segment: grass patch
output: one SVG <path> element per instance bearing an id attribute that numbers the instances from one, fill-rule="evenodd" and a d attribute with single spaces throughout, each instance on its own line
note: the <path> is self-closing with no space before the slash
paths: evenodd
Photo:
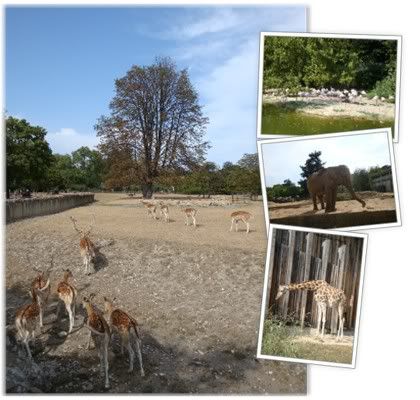
<path id="1" fill-rule="evenodd" d="M 268 320 L 264 321 L 264 327 L 262 343 L 262 354 L 266 355 L 322 361 L 347 364 L 351 364 L 353 347 L 349 344 L 337 343 L 331 342 L 331 337 L 327 340 L 323 341 L 313 335 L 309 336 L 302 335 L 300 328 L 295 326 L 287 326 L 284 322 L 277 320 Z"/>

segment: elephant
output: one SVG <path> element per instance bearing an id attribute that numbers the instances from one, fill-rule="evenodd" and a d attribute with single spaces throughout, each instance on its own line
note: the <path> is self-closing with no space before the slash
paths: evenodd
<path id="1" fill-rule="evenodd" d="M 317 204 L 317 199 L 319 199 L 321 204 L 321 208 L 324 209 L 324 195 L 326 202 L 325 211 L 326 213 L 336 211 L 335 204 L 336 203 L 337 191 L 338 186 L 343 185 L 348 189 L 353 199 L 361 203 L 364 208 L 367 203 L 357 196 L 352 187 L 350 169 L 344 165 L 334 166 L 335 167 L 322 168 L 307 178 L 307 187 L 313 201 L 314 211 L 318 211 Z"/>

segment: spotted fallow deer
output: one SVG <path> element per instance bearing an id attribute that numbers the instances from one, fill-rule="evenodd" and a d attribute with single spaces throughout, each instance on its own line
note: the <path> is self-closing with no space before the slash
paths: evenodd
<path id="1" fill-rule="evenodd" d="M 136 320 L 127 313 L 119 309 L 114 307 L 113 303 L 115 298 L 112 301 L 104 297 L 104 302 L 105 314 L 108 319 L 111 331 L 115 331 L 121 336 L 121 353 L 123 353 L 125 347 L 128 351 L 129 355 L 129 367 L 128 372 L 133 372 L 134 356 L 134 352 L 131 344 L 134 340 L 136 354 L 139 361 L 141 376 L 145 376 L 143 365 L 141 350 L 141 342 L 138 324 Z"/>
<path id="2" fill-rule="evenodd" d="M 110 388 L 108 371 L 109 367 L 108 360 L 108 348 L 110 340 L 110 331 L 109 326 L 102 314 L 92 303 L 91 301 L 95 295 L 92 294 L 88 297 L 84 297 L 82 303 L 87 313 L 86 327 L 90 330 L 88 344 L 87 348 L 89 348 L 90 341 L 93 339 L 100 359 L 100 364 L 104 371 L 105 379 L 105 388 Z"/>
<path id="3" fill-rule="evenodd" d="M 169 222 L 170 221 L 169 216 L 169 209 L 168 205 L 164 204 L 161 202 L 159 203 L 160 207 L 160 210 L 161 216 L 163 215 L 165 222 Z"/>
<path id="4" fill-rule="evenodd" d="M 156 220 L 157 218 L 157 214 L 156 212 L 157 208 L 155 204 L 151 203 L 145 203 L 144 201 L 145 206 L 147 210 L 147 215 L 152 217 L 152 218 Z"/>
<path id="5" fill-rule="evenodd" d="M 32 360 L 32 356 L 29 345 L 29 341 L 34 338 L 36 329 L 38 324 L 37 323 L 40 313 L 40 307 L 38 301 L 38 297 L 46 289 L 45 287 L 42 289 L 32 288 L 31 291 L 32 302 L 21 307 L 17 310 L 15 319 L 16 335 L 16 339 L 24 344 L 28 355 L 29 359 Z"/>
<path id="6" fill-rule="evenodd" d="M 72 330 L 74 325 L 75 311 L 77 292 L 75 287 L 70 280 L 74 278 L 72 272 L 67 268 L 64 272 L 63 280 L 58 284 L 57 289 L 57 293 L 59 298 L 64 304 L 67 312 L 69 316 L 69 325 L 68 334 L 70 334 Z M 59 318 L 60 310 L 60 303 L 57 306 L 57 319 Z"/>
<path id="7" fill-rule="evenodd" d="M 231 214 L 231 224 L 230 231 L 234 230 L 233 229 L 233 225 L 235 222 L 235 231 L 238 232 L 238 222 L 241 221 L 246 225 L 247 229 L 246 233 L 248 234 L 250 229 L 250 226 L 249 221 L 252 217 L 252 214 L 248 212 L 244 211 L 236 211 Z"/>
<path id="8" fill-rule="evenodd" d="M 85 274 L 90 274 L 90 270 L 89 266 L 92 266 L 94 262 L 96 254 L 96 250 L 94 245 L 92 241 L 89 236 L 94 224 L 94 217 L 92 214 L 92 220 L 91 224 L 87 230 L 82 230 L 77 227 L 77 221 L 74 217 L 70 217 L 73 224 L 75 230 L 79 233 L 80 237 L 80 251 L 83 262 L 85 269 Z"/>
<path id="9" fill-rule="evenodd" d="M 193 208 L 184 208 L 183 211 L 185 215 L 186 220 L 185 221 L 185 225 L 189 226 L 190 225 L 189 220 L 190 217 L 195 228 L 196 226 L 196 219 L 195 217 L 197 213 L 197 210 Z"/>
<path id="10" fill-rule="evenodd" d="M 53 267 L 53 258 L 51 258 L 50 265 L 46 271 L 43 271 L 33 267 L 33 269 L 37 274 L 36 278 L 32 281 L 30 294 L 35 293 L 37 301 L 39 308 L 39 322 L 41 329 L 43 326 L 43 311 L 47 304 L 50 293 L 50 281 L 49 277 L 51 270 Z"/>

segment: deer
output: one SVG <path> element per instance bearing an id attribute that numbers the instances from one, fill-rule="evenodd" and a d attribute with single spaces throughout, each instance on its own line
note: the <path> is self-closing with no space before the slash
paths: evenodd
<path id="1" fill-rule="evenodd" d="M 105 388 L 110 388 L 108 371 L 109 367 L 108 358 L 108 348 L 110 340 L 110 331 L 109 326 L 102 314 L 94 305 L 91 301 L 96 294 L 92 294 L 88 297 L 83 297 L 82 304 L 87 313 L 87 317 L 85 325 L 90 330 L 87 348 L 89 348 L 92 337 L 95 344 L 98 354 L 100 360 L 100 364 L 104 371 L 105 379 Z"/>
<path id="2" fill-rule="evenodd" d="M 238 232 L 238 222 L 241 221 L 246 225 L 247 229 L 246 233 L 248 234 L 250 229 L 250 227 L 249 220 L 253 217 L 252 214 L 246 211 L 236 211 L 231 214 L 231 224 L 230 231 L 234 230 L 233 229 L 233 225 L 235 222 L 235 231 Z"/>
<path id="3" fill-rule="evenodd" d="M 70 283 L 70 279 L 74 279 L 72 272 L 68 269 L 65 269 L 62 281 L 58 283 L 57 288 L 57 293 L 59 298 L 64 304 L 66 309 L 69 316 L 69 325 L 68 334 L 70 334 L 72 330 L 74 325 L 75 311 L 76 303 L 77 291 L 74 285 Z M 58 321 L 60 310 L 60 302 L 57 306 L 57 319 Z"/>
<path id="4" fill-rule="evenodd" d="M 50 287 L 45 285 L 43 289 L 38 289 L 34 287 L 31 288 L 31 292 L 32 302 L 21 307 L 17 310 L 15 320 L 16 333 L 16 337 L 17 341 L 23 342 L 27 352 L 28 357 L 32 362 L 32 354 L 29 345 L 29 341 L 34 338 L 37 325 L 37 321 L 40 315 L 40 306 L 38 302 L 38 296 L 42 296 L 42 292 L 46 290 Z"/>
<path id="5" fill-rule="evenodd" d="M 143 365 L 141 349 L 141 342 L 138 323 L 134 318 L 124 311 L 113 306 L 116 299 L 110 300 L 104 297 L 104 303 L 105 315 L 108 319 L 109 325 L 111 327 L 111 331 L 117 332 L 121 338 L 121 354 L 123 354 L 125 347 L 128 351 L 129 355 L 129 367 L 128 371 L 129 373 L 133 371 L 134 357 L 134 352 L 131 344 L 134 339 L 135 350 L 140 366 L 140 372 L 142 377 L 145 376 Z"/>
<path id="6" fill-rule="evenodd" d="M 169 215 L 169 209 L 168 205 L 166 205 L 161 202 L 160 203 L 160 211 L 162 216 L 163 214 L 165 222 L 170 222 Z"/>
<path id="7" fill-rule="evenodd" d="M 185 215 L 186 221 L 185 220 L 185 225 L 189 226 L 189 218 L 191 217 L 194 227 L 196 227 L 196 219 L 195 217 L 197 213 L 197 210 L 193 208 L 184 208 L 183 211 Z"/>
<path id="8" fill-rule="evenodd" d="M 95 259 L 96 254 L 96 250 L 94 245 L 92 241 L 89 236 L 94 224 L 94 217 L 92 214 L 92 220 L 91 224 L 87 230 L 82 230 L 77 227 L 77 220 L 71 216 L 70 219 L 72 222 L 75 230 L 79 233 L 80 237 L 80 251 L 83 261 L 85 269 L 85 274 L 90 275 L 89 269 L 89 265 L 93 264 Z"/>
<path id="9" fill-rule="evenodd" d="M 36 278 L 32 281 L 31 286 L 30 294 L 35 293 L 37 301 L 39 308 L 39 319 L 40 327 L 43 328 L 43 311 L 48 301 L 50 293 L 50 281 L 49 277 L 51 270 L 53 267 L 53 259 L 51 256 L 51 261 L 49 266 L 45 272 L 34 267 L 33 266 L 33 270 L 38 273 L 37 274 Z"/>

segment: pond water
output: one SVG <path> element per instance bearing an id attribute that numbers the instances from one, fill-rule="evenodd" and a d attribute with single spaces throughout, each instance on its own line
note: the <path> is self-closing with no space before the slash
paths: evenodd
<path id="1" fill-rule="evenodd" d="M 301 135 L 340 132 L 388 127 L 391 127 L 393 132 L 394 120 L 383 120 L 364 118 L 342 117 L 325 117 L 306 114 L 292 110 L 285 110 L 284 107 L 274 104 L 264 104 L 262 112 L 262 123 L 261 134 L 276 134 Z"/>

